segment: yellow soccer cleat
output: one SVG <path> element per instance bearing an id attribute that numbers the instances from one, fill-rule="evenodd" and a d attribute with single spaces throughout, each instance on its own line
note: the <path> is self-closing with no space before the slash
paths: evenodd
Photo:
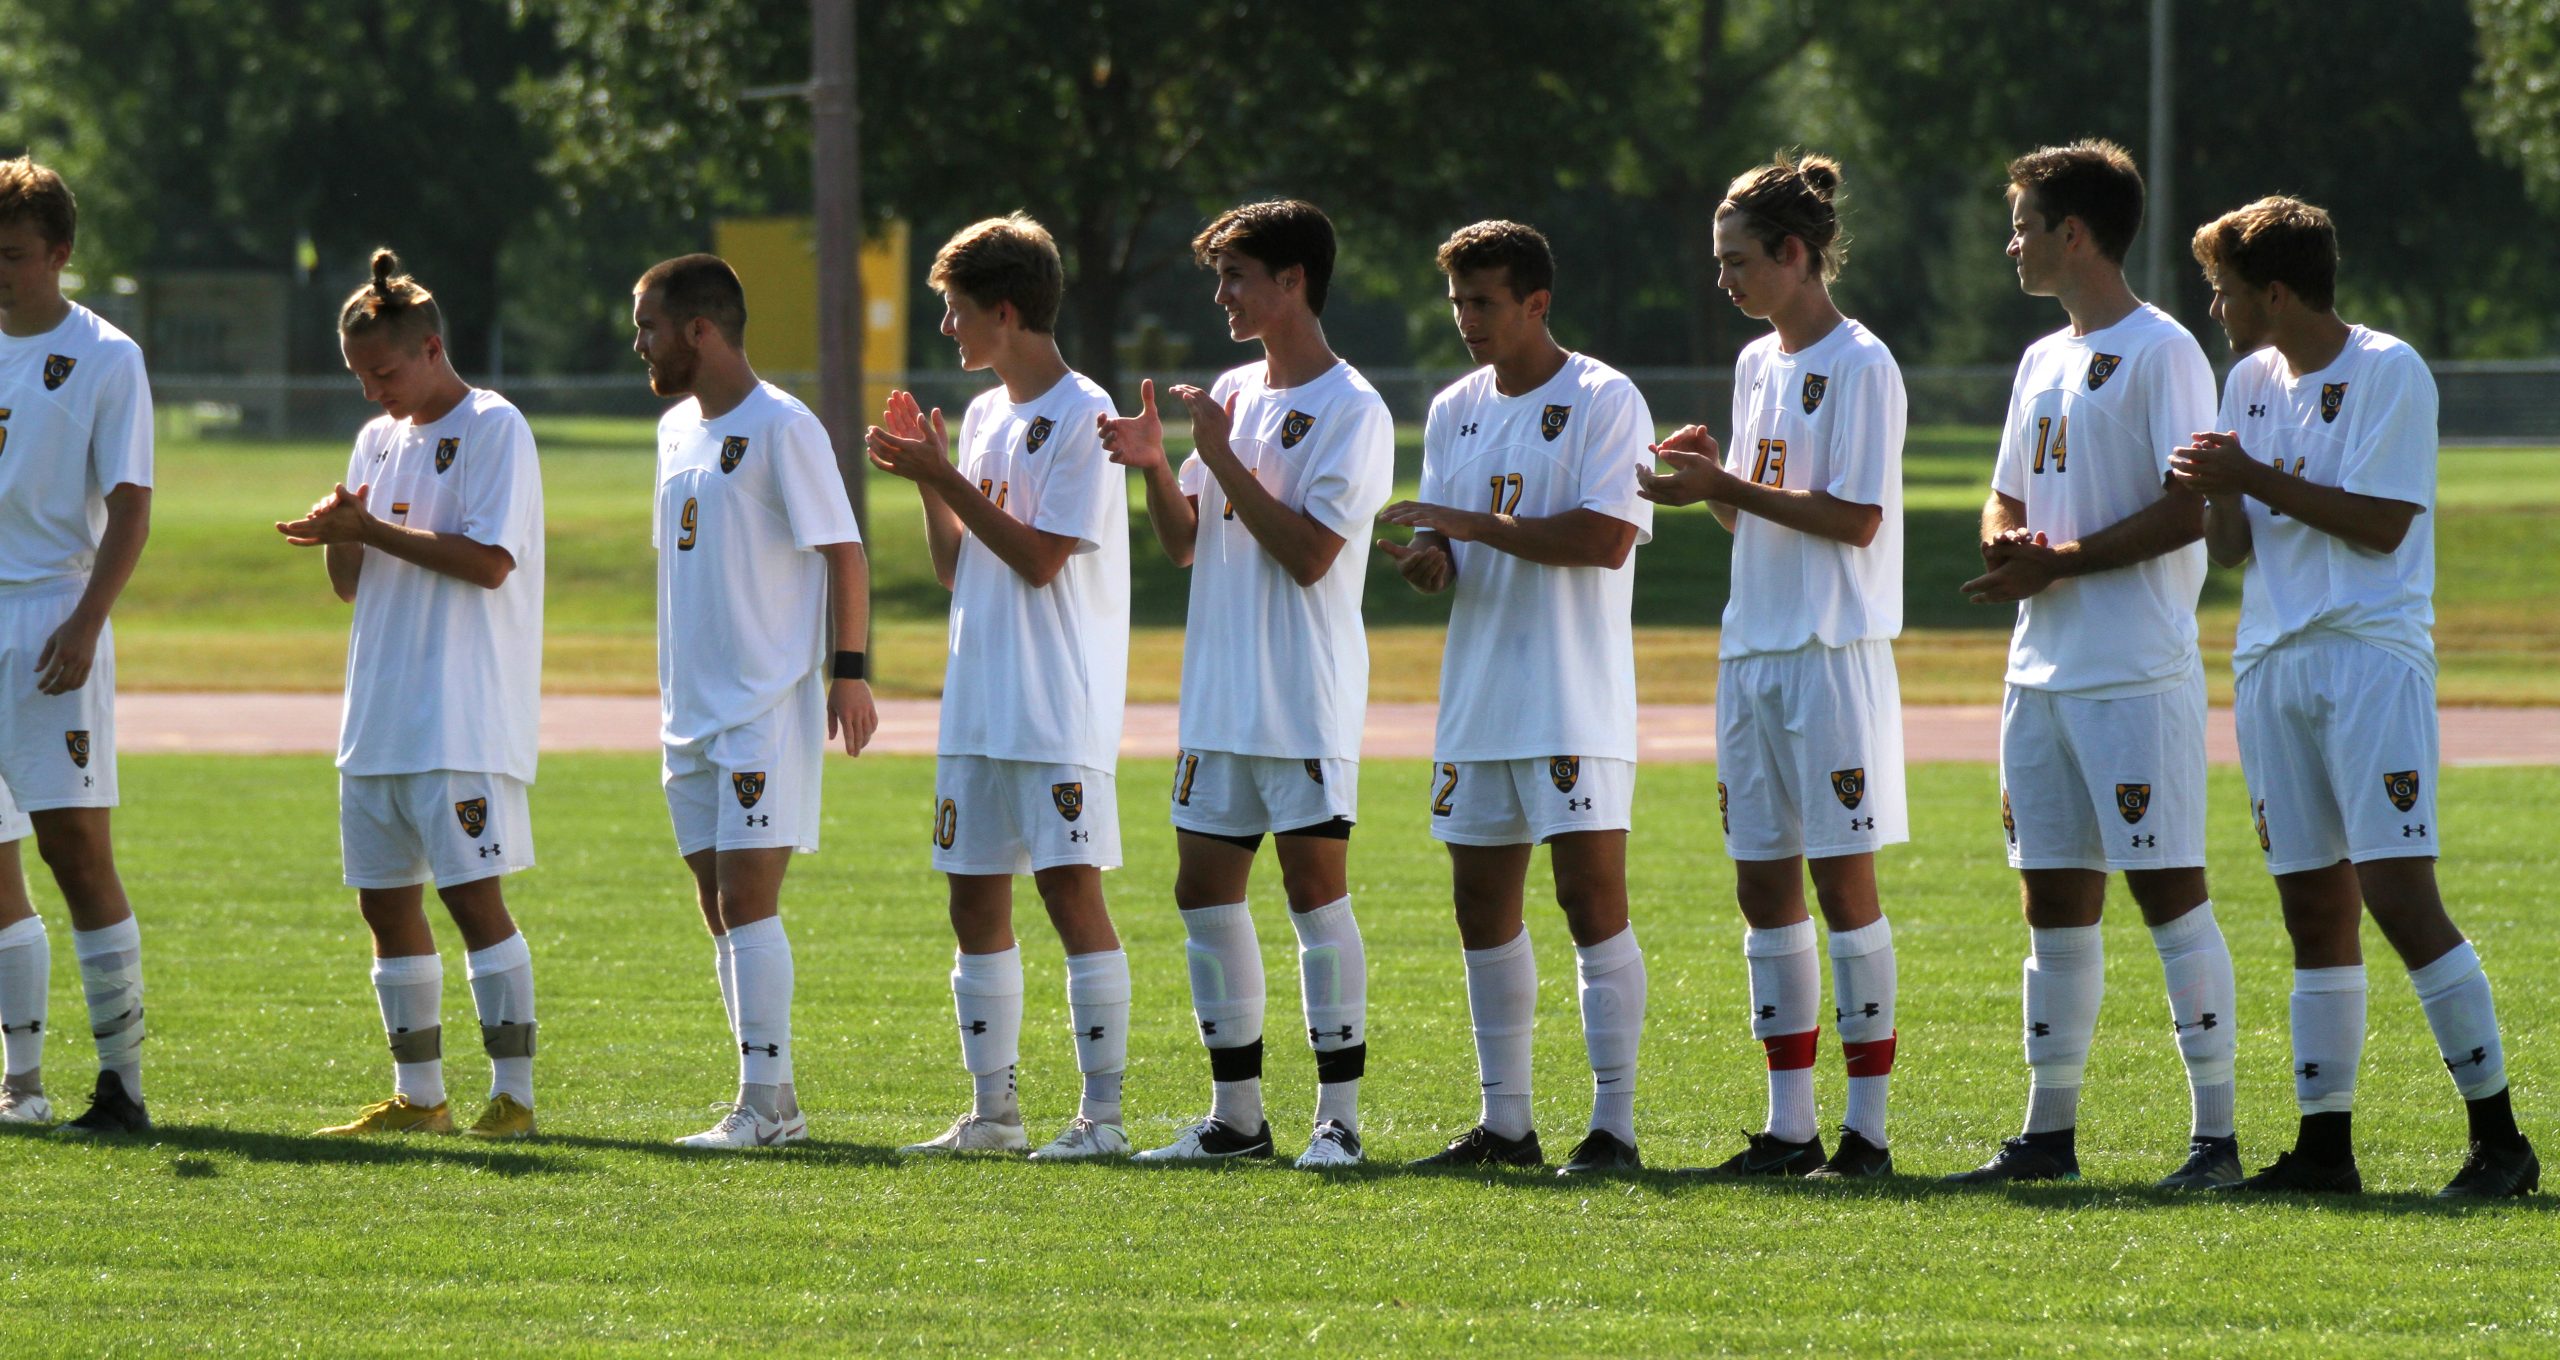
<path id="1" fill-rule="evenodd" d="M 470 1136 L 488 1139 L 519 1139 L 532 1136 L 536 1130 L 533 1110 L 519 1102 L 510 1094 L 502 1092 L 491 1098 L 477 1120 L 464 1131 Z"/>
<path id="2" fill-rule="evenodd" d="M 348 1123 L 315 1130 L 316 1136 L 348 1136 L 417 1133 L 452 1134 L 454 1130 L 448 1102 L 426 1108 L 412 1103 L 404 1096 L 396 1096 L 365 1107 Z"/>

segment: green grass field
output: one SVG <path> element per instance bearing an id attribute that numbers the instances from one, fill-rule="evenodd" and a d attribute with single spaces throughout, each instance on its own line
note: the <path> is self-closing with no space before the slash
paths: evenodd
<path id="1" fill-rule="evenodd" d="M 170 439 L 160 449 L 153 543 L 117 615 L 120 683 L 128 688 L 333 690 L 342 683 L 346 611 L 327 591 L 319 562 L 282 544 L 269 525 L 297 514 L 344 473 L 344 444 L 272 446 Z M 2546 608 L 2548 543 L 2560 517 L 2560 457 L 2551 449 L 2450 450 L 2443 459 L 2437 607 L 2442 699 L 2452 704 L 2560 703 L 2560 618 Z M 547 687 L 560 691 L 650 692 L 654 687 L 654 560 L 648 543 L 650 427 L 627 419 L 538 420 L 548 511 Z M 1913 431 L 1906 460 L 1906 632 L 1897 650 L 1906 701 L 1997 703 L 2011 610 L 1970 606 L 1956 588 L 1979 570 L 1975 528 L 1997 437 L 1989 431 L 1926 427 Z M 1653 543 L 1639 552 L 1636 607 L 1640 693 L 1650 702 L 1707 702 L 1713 689 L 1716 623 L 1728 588 L 1730 538 L 1700 509 L 1663 513 Z M 884 694 L 933 695 L 940 687 L 947 595 L 932 578 L 911 487 L 874 476 L 870 494 L 878 664 Z M 1448 602 L 1417 596 L 1383 565 L 1370 570 L 1366 606 L 1374 654 L 1375 700 L 1432 699 Z M 1156 550 L 1140 509 L 1134 512 L 1132 701 L 1173 701 L 1188 580 Z M 2238 574 L 2215 572 L 2199 620 L 2216 698 L 2228 700 L 2228 648 L 2238 610 Z M 1400 457 L 1409 482 L 1418 461 L 1418 431 L 1406 429 Z"/>
<path id="2" fill-rule="evenodd" d="M 1472 1121 L 1475 1075 L 1441 857 L 1420 825 L 1421 764 L 1375 761 L 1352 870 L 1374 975 L 1364 1127 L 1376 1166 L 1336 1180 L 1265 1166 L 1210 1171 L 900 1162 L 888 1149 L 938 1129 L 965 1099 L 945 987 L 950 945 L 925 840 L 929 761 L 833 761 L 825 853 L 799 862 L 785 898 L 798 962 L 798 1074 L 817 1140 L 754 1160 L 677 1156 L 665 1140 L 704 1126 L 734 1077 L 709 961 L 646 757 L 552 757 L 534 796 L 543 863 L 509 887 L 534 946 L 542 1006 L 541 1141 L 495 1149 L 454 1140 L 318 1142 L 302 1132 L 386 1093 L 389 1078 L 350 893 L 337 886 L 333 778 L 323 759 L 143 757 L 124 762 L 123 864 L 146 925 L 153 1140 L 106 1148 L 0 1138 L 0 1356 L 289 1351 L 329 1355 L 926 1352 L 1074 1354 L 2059 1354 L 2549 1355 L 2560 1342 L 2560 1244 L 2552 1198 L 2448 1212 L 2424 1199 L 2457 1165 L 2462 1117 L 2412 997 L 2377 940 L 2360 1127 L 2370 1195 L 2347 1202 L 2246 1204 L 2165 1198 L 2144 1188 L 2183 1153 L 2185 1095 L 2148 942 L 2127 911 L 2112 925 L 2111 983 L 2083 1115 L 2085 1185 L 1953 1194 L 1926 1178 L 1972 1165 L 2015 1125 L 2023 1092 L 2016 1003 L 2022 945 L 1988 766 L 1914 769 L 1915 842 L 1881 862 L 1903 968 L 1893 1145 L 1910 1178 L 1881 1184 L 1712 1187 L 1655 1175 L 1593 1186 L 1519 1174 L 1431 1177 L 1395 1169 Z M 1720 1160 L 1761 1117 L 1762 1083 L 1707 767 L 1651 766 L 1643 773 L 1631 877 L 1652 979 L 1640 1142 L 1656 1168 Z M 2452 769 L 2443 778 L 2447 896 L 2490 962 L 2526 1128 L 2560 1153 L 2548 1095 L 2560 1081 L 2560 933 L 2546 891 L 2560 856 L 2542 826 L 2560 771 Z M 1172 852 L 1147 764 L 1131 765 L 1123 808 L 1131 863 L 1109 880 L 1136 977 L 1130 1132 L 1161 1140 L 1206 1103 L 1169 892 Z M 2212 861 L 2241 983 L 2240 1135 L 2253 1166 L 2290 1137 L 2285 948 L 2232 770 L 2215 771 Z M 1540 910 L 1539 1122 L 1553 1156 L 1577 1135 L 1587 1096 L 1564 929 Z M 1021 1083 L 1035 1137 L 1071 1113 L 1074 1083 L 1057 948 L 1032 911 L 1024 924 L 1031 986 Z M 1270 1098 L 1286 1153 L 1310 1117 L 1312 1064 L 1290 1040 L 1296 977 L 1269 861 L 1255 893 L 1273 988 Z M 40 870 L 36 895 L 53 925 L 56 1095 L 83 1085 L 88 1054 L 64 919 Z M 445 1013 L 458 1098 L 484 1080 L 458 957 L 449 951 Z M 1824 1115 L 1840 1110 L 1837 1045 L 1826 1036 L 1819 1072 Z"/>

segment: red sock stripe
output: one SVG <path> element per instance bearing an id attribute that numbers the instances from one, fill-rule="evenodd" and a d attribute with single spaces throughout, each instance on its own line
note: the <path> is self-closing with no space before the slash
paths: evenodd
<path id="1" fill-rule="evenodd" d="M 1847 1074 L 1851 1078 L 1889 1075 L 1893 1067 L 1897 1035 L 1889 1035 L 1885 1040 L 1860 1043 L 1843 1043 L 1842 1048 Z"/>
<path id="2" fill-rule="evenodd" d="M 1794 1034 L 1770 1036 L 1763 1039 L 1769 1069 L 1773 1071 L 1805 1069 L 1814 1065 L 1819 1029 Z"/>

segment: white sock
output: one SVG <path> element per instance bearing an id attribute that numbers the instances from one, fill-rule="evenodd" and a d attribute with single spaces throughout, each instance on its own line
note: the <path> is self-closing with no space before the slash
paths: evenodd
<path id="1" fill-rule="evenodd" d="M 2031 955 L 2024 968 L 2025 1050 L 2032 1075 L 2025 1133 L 2045 1133 L 2075 1128 L 2077 1099 L 2104 989 L 2104 947 L 2100 926 L 2031 928 Z"/>
<path id="2" fill-rule="evenodd" d="M 2468 940 L 2431 963 L 2409 972 L 2442 1057 L 2463 1099 L 2474 1100 L 2495 1095 L 2507 1085 L 2502 1046 L 2491 989 L 2473 945 Z"/>
<path id="3" fill-rule="evenodd" d="M 5 1047 L 5 1061 L 0 1063 L 0 1076 L 25 1079 L 26 1094 L 41 1092 L 40 1078 L 48 1000 L 50 965 L 48 934 L 41 918 L 30 916 L 0 930 L 0 1047 Z M 23 1086 L 13 1083 L 9 1089 L 20 1090 Z"/>
<path id="4" fill-rule="evenodd" d="M 1630 1147 L 1635 1141 L 1633 1117 L 1637 1064 L 1647 1002 L 1647 978 L 1643 954 L 1631 926 L 1595 945 L 1576 948 L 1578 990 L 1588 1059 L 1595 1079 L 1590 1128 L 1607 1131 Z"/>
<path id="5" fill-rule="evenodd" d="M 1128 1026 L 1131 1004 L 1130 972 L 1125 950 L 1116 949 L 1067 956 L 1067 991 L 1079 1070 L 1084 1082 L 1078 1115 L 1098 1123 L 1116 1125 L 1122 1123 L 1122 1084 L 1127 1064 Z"/>
<path id="6" fill-rule="evenodd" d="M 971 1074 L 974 1088 L 974 1115 L 1000 1123 L 1020 1123 L 1015 1074 L 1024 997 L 1023 973 L 1018 945 L 996 953 L 980 954 L 955 953 L 955 965 L 950 980 L 957 1014 L 964 1068 Z"/>
<path id="7" fill-rule="evenodd" d="M 140 1050 L 146 1033 L 138 922 L 130 915 L 125 921 L 93 931 L 74 931 L 74 950 L 83 979 L 101 1069 L 117 1073 L 128 1095 L 138 1102 L 142 1099 Z"/>
<path id="8" fill-rule="evenodd" d="M 374 959 L 372 980 L 395 1065 L 395 1093 L 417 1106 L 432 1108 L 447 1101 L 442 1073 L 440 1015 L 443 975 L 440 959 L 433 954 Z"/>
<path id="9" fill-rule="evenodd" d="M 529 947 L 520 931 L 487 948 L 466 954 L 466 971 L 481 1028 L 484 1048 L 492 1063 L 490 1099 L 505 1093 L 529 1109 L 533 1103 L 532 1071 L 536 1034 L 533 979 Z"/>
<path id="10" fill-rule="evenodd" d="M 1817 1133 L 1811 1076 L 1818 1036 L 1819 965 L 1815 952 L 1815 928 L 1809 919 L 1774 929 L 1746 928 L 1744 947 L 1753 1007 L 1752 1032 L 1763 1044 L 1768 1066 L 1767 1134 L 1797 1144 L 1814 1139 Z"/>
<path id="11" fill-rule="evenodd" d="M 2207 900 L 2170 923 L 2150 929 L 2162 963 L 2176 1041 L 2190 1080 L 2193 1137 L 2230 1137 L 2234 1131 L 2236 1035 L 2236 990 L 2230 953 Z"/>
<path id="12" fill-rule="evenodd" d="M 1829 934 L 1828 949 L 1832 962 L 1835 1020 L 1847 1074 L 1847 1098 L 1843 1124 L 1877 1147 L 1887 1146 L 1886 1131 L 1888 1091 L 1897 1045 L 1895 1022 L 1897 974 L 1889 920 L 1881 917 L 1867 926 Z"/>
<path id="13" fill-rule="evenodd" d="M 2365 1038 L 2368 993 L 2366 969 L 2361 965 L 2295 970 L 2289 1004 L 2297 1106 L 2302 1115 L 2353 1111 L 2356 1077 Z"/>
<path id="14" fill-rule="evenodd" d="M 715 947 L 715 974 L 732 1043 L 738 1040 L 738 1015 L 736 999 L 736 980 L 734 947 L 729 935 L 725 931 L 713 936 Z"/>
<path id="15" fill-rule="evenodd" d="M 792 1082 L 791 1013 L 795 983 L 793 955 L 785 928 L 778 915 L 731 928 L 727 934 L 734 952 L 735 986 L 739 1023 L 741 1100 L 771 1119 L 780 1117 L 779 1088 Z M 769 1088 L 762 1092 L 748 1091 L 749 1086 Z"/>
<path id="16" fill-rule="evenodd" d="M 1511 941 L 1487 949 L 1463 950 L 1470 1010 L 1479 1065 L 1482 1096 L 1481 1123 L 1494 1134 L 1514 1139 L 1526 1136 L 1534 1128 L 1531 1107 L 1532 1040 L 1536 997 L 1536 965 L 1526 927 Z"/>
<path id="17" fill-rule="evenodd" d="M 1181 910 L 1195 1019 L 1212 1066 L 1213 1093 L 1209 1119 L 1250 1134 L 1262 1129 L 1266 1119 L 1262 1097 L 1263 1035 L 1266 1011 L 1265 968 L 1246 902 Z"/>
<path id="18" fill-rule="evenodd" d="M 1313 911 L 1289 914 L 1298 939 L 1303 1009 L 1319 1080 L 1315 1122 L 1333 1121 L 1356 1132 L 1358 1125 L 1358 1093 L 1366 1057 L 1366 970 L 1364 945 L 1348 895 Z"/>

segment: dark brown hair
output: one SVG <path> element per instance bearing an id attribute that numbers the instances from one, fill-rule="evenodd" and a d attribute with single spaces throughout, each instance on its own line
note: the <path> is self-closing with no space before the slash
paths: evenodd
<path id="1" fill-rule="evenodd" d="M 1837 277 L 1848 246 L 1833 201 L 1842 178 L 1838 162 L 1817 154 L 1792 155 L 1781 151 L 1772 162 L 1735 177 L 1715 214 L 1716 220 L 1739 216 L 1744 229 L 1774 258 L 1790 236 L 1804 242 L 1810 260 L 1826 282 Z"/>
<path id="2" fill-rule="evenodd" d="M 2225 214 L 2199 227 L 2191 240 L 2194 257 L 2209 272 L 2224 266 L 2255 288 L 2278 282 L 2316 311 L 2333 309 L 2338 250 L 2334 225 L 2327 211 L 2291 196 L 2269 196 Z"/>
<path id="3" fill-rule="evenodd" d="M 1320 315 L 1326 301 L 1336 253 L 1336 237 L 1328 217 L 1314 205 L 1298 200 L 1275 200 L 1238 206 L 1221 214 L 1196 236 L 1192 243 L 1196 263 L 1206 266 L 1218 252 L 1233 252 L 1254 259 L 1274 274 L 1294 266 L 1304 270 L 1306 302 L 1311 312 Z"/>
<path id="4" fill-rule="evenodd" d="M 1532 226 L 1504 220 L 1486 220 L 1459 229 L 1438 249 L 1437 264 L 1446 275 L 1502 268 L 1515 299 L 1524 299 L 1534 292 L 1553 289 L 1555 269 L 1553 254 L 1546 238 Z"/>
<path id="5" fill-rule="evenodd" d="M 49 245 L 70 247 L 75 238 L 77 213 L 74 196 L 56 172 L 33 161 L 31 157 L 24 156 L 0 161 L 0 223 L 30 222 Z"/>
<path id="6" fill-rule="evenodd" d="M 658 290 L 660 311 L 679 325 L 697 318 L 708 320 L 731 346 L 742 346 L 747 316 L 743 287 L 731 266 L 717 255 L 697 253 L 662 261 L 645 272 L 634 286 L 635 295 Z"/>
<path id="7" fill-rule="evenodd" d="M 2088 139 L 2067 145 L 2038 148 L 2010 162 L 2007 173 L 2012 189 L 2022 195 L 2032 193 L 2047 230 L 2055 229 L 2065 217 L 2078 217 L 2090 231 L 2101 253 L 2112 262 L 2121 263 L 2140 227 L 2144 211 L 2145 185 L 2132 157 L 2122 146 L 2104 139 Z"/>

